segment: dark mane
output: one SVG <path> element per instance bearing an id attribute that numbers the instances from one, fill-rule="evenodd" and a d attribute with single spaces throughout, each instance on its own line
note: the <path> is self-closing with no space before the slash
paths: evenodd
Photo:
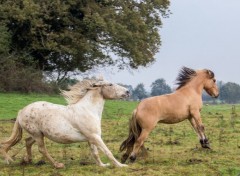
<path id="1" fill-rule="evenodd" d="M 192 77 L 196 76 L 196 71 L 190 68 L 184 67 L 182 67 L 177 78 L 176 79 L 176 84 L 178 85 L 177 90 L 186 85 L 192 78 Z"/>

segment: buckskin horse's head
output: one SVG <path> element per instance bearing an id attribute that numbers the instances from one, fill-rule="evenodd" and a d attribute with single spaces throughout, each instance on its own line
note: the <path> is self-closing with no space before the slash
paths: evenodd
<path id="1" fill-rule="evenodd" d="M 205 71 L 204 69 L 204 72 L 206 76 L 205 75 L 204 85 L 204 89 L 211 97 L 216 98 L 219 96 L 219 91 L 218 87 L 216 83 L 216 80 L 214 74 L 211 70 L 206 69 Z"/>

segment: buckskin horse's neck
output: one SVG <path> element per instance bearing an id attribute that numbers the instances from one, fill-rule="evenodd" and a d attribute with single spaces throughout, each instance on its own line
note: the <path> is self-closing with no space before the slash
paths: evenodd
<path id="1" fill-rule="evenodd" d="M 196 78 L 198 77 L 194 78 L 191 82 L 190 81 L 188 86 L 193 88 L 191 89 L 194 89 L 199 96 L 203 96 L 202 95 L 204 89 L 204 85 L 203 80 L 202 78 Z"/>
<path id="2" fill-rule="evenodd" d="M 185 94 L 189 94 L 190 89 L 191 91 L 197 93 L 195 94 L 199 95 L 199 97 L 202 97 L 202 93 L 204 88 L 203 79 L 197 78 L 193 78 L 191 81 L 181 88 L 181 92 L 183 92 Z"/>

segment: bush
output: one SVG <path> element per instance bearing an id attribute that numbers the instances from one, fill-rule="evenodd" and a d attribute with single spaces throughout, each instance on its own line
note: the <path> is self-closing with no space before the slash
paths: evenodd
<path id="1" fill-rule="evenodd" d="M 14 56 L 9 56 L 11 57 L 2 57 L 0 60 L 0 91 L 9 92 L 17 91 L 18 92 L 29 93 L 33 92 L 40 93 L 53 93 L 53 89 L 51 85 L 46 82 L 43 75 L 43 71 L 35 69 L 34 65 L 30 66 L 25 66 L 17 61 L 17 59 L 11 58 Z"/>

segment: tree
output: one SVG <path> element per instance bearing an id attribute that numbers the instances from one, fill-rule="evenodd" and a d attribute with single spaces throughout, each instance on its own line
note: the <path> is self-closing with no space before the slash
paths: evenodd
<path id="1" fill-rule="evenodd" d="M 238 84 L 230 82 L 227 83 L 223 85 L 222 86 L 220 90 L 220 99 L 226 102 L 227 103 L 238 103 L 236 102 L 240 101 L 240 86 Z"/>
<path id="2" fill-rule="evenodd" d="M 140 83 L 140 85 L 139 83 L 133 91 L 133 98 L 139 100 L 141 100 L 147 97 L 147 92 L 146 91 L 143 83 Z"/>
<path id="3" fill-rule="evenodd" d="M 167 82 L 163 79 L 158 79 L 154 81 L 151 85 L 151 96 L 155 96 L 165 94 L 171 93 L 172 92 L 170 86 L 165 83 Z"/>
<path id="4" fill-rule="evenodd" d="M 0 34 L 1 32 L 0 39 L 0 56 L 3 57 L 7 55 L 9 49 L 10 41 L 9 43 L 10 39 L 10 33 L 8 32 L 6 27 L 0 25 Z"/>
<path id="5" fill-rule="evenodd" d="M 169 0 L 138 1 L 136 0 L 125 1 L 109 0 L 92 0 L 88 1 L 84 0 L 55 0 L 51 1 L 43 0 L 39 1 L 33 0 L 4 0 L 0 2 L 0 25 L 5 26 L 11 35 L 9 52 L 18 55 L 19 61 L 25 65 L 35 64 L 40 70 L 57 73 L 63 77 L 69 72 L 73 72 L 79 70 L 83 72 L 99 65 L 118 65 L 119 68 L 137 68 L 140 66 L 145 66 L 155 60 L 154 55 L 159 49 L 161 42 L 158 28 L 162 26 L 161 17 L 166 17 L 169 15 L 168 8 L 170 3 Z M 119 58 L 112 57 L 113 54 Z"/>
<path id="6" fill-rule="evenodd" d="M 21 63 L 17 62 L 17 59 L 14 54 L 10 55 L 9 52 L 11 36 L 11 34 L 5 26 L 0 25 L 0 63 L 0 91 L 6 91 L 13 92 L 11 91 L 30 92 L 40 92 L 49 93 L 53 92 L 49 85 L 45 84 L 46 83 L 42 73 L 40 70 L 36 70 L 34 67 L 30 66 L 26 66 Z"/>
<path id="7" fill-rule="evenodd" d="M 126 88 L 127 88 L 130 93 L 131 95 L 133 91 L 133 89 L 132 85 L 128 85 L 120 83 L 117 84 L 121 86 L 122 86 Z"/>

